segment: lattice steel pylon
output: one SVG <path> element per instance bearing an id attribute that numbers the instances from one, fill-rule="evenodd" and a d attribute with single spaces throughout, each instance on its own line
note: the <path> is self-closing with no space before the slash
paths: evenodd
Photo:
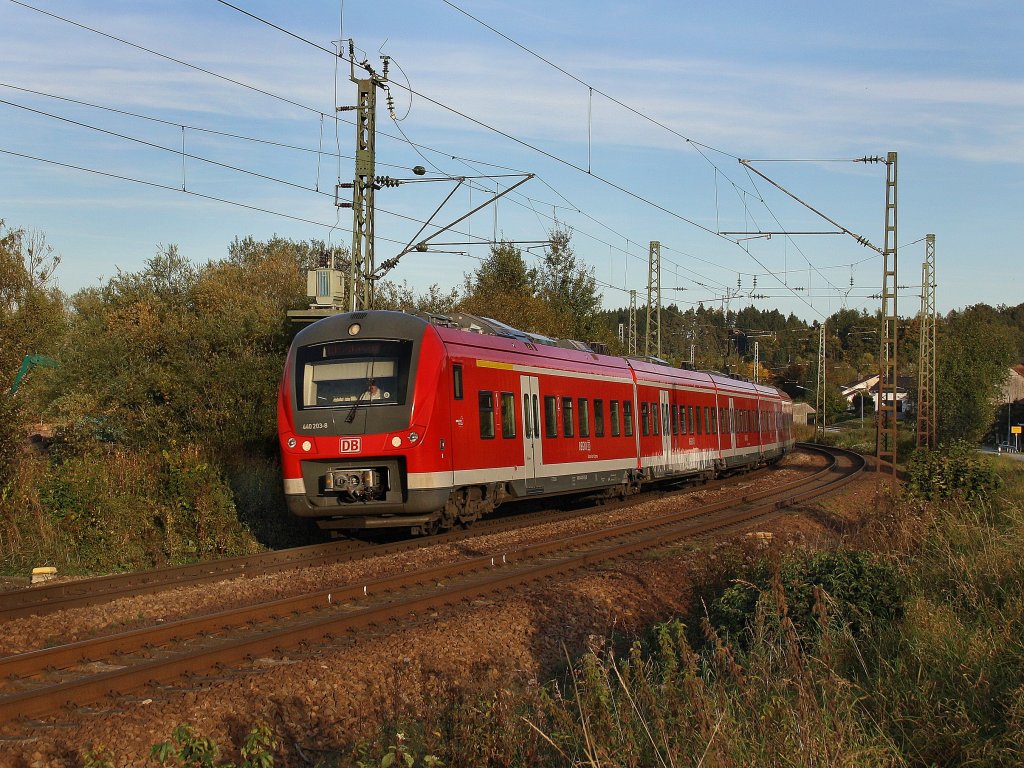
<path id="1" fill-rule="evenodd" d="M 820 443 L 824 442 L 826 420 L 825 415 L 825 389 L 826 385 L 825 366 L 825 321 L 820 324 L 819 333 L 818 365 L 817 370 L 816 395 L 815 441 Z"/>
<path id="2" fill-rule="evenodd" d="M 922 265 L 922 276 L 918 376 L 917 421 L 917 448 L 933 449 L 937 447 L 936 368 L 936 315 L 935 234 L 927 234 L 925 241 L 925 259 Z"/>
<path id="3" fill-rule="evenodd" d="M 353 213 L 353 233 L 348 291 L 348 306 L 351 311 L 372 308 L 374 293 L 374 281 L 372 277 L 375 270 L 374 239 L 375 145 L 376 88 L 385 80 L 371 71 L 370 78 L 359 78 L 355 77 L 355 60 L 351 40 L 349 50 L 351 71 L 350 78 L 357 86 L 358 98 L 355 110 L 356 148 L 352 203 Z"/>
<path id="4" fill-rule="evenodd" d="M 630 290 L 630 301 L 628 323 L 628 354 L 634 356 L 637 354 L 637 339 L 636 308 L 636 290 Z"/>
<path id="5" fill-rule="evenodd" d="M 661 301 L 660 278 L 660 241 L 651 241 L 649 253 L 649 270 L 647 292 L 647 300 L 645 356 L 654 355 L 661 358 L 661 326 L 660 319 Z"/>
<path id="6" fill-rule="evenodd" d="M 887 177 L 886 184 L 885 239 L 883 251 L 883 274 L 881 308 L 881 322 L 878 393 L 878 403 L 876 411 L 876 460 L 879 480 L 887 476 L 892 486 L 896 485 L 897 435 L 897 255 L 897 152 L 889 152 L 886 161 Z"/>

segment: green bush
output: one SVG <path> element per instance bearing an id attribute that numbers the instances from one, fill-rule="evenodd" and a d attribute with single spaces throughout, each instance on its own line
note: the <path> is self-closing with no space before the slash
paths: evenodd
<path id="1" fill-rule="evenodd" d="M 234 762 L 218 762 L 220 748 L 211 738 L 197 735 L 188 724 L 181 724 L 173 730 L 171 739 L 152 745 L 150 757 L 162 768 L 236 768 Z M 242 761 L 237 768 L 272 768 L 276 763 L 274 754 L 278 746 L 277 740 L 268 726 L 264 724 L 256 724 L 250 731 L 240 749 Z"/>
<path id="2" fill-rule="evenodd" d="M 992 463 L 980 457 L 975 449 L 963 441 L 958 441 L 935 451 L 918 450 L 914 453 L 908 463 L 905 488 L 912 497 L 930 501 L 958 497 L 968 501 L 988 499 L 1000 487 L 1001 481 Z"/>
<path id="3" fill-rule="evenodd" d="M 890 564 L 879 560 L 866 551 L 837 550 L 815 553 L 799 553 L 789 558 L 776 568 L 764 562 L 757 564 L 746 578 L 735 581 L 708 605 L 708 618 L 717 631 L 741 645 L 748 639 L 762 595 L 779 586 L 783 590 L 791 619 L 803 637 L 815 637 L 821 630 L 819 618 L 823 610 L 848 627 L 855 636 L 874 620 L 899 618 L 904 603 L 904 586 L 896 569 Z"/>
<path id="4" fill-rule="evenodd" d="M 160 478 L 156 494 L 163 503 L 159 524 L 165 532 L 165 550 L 168 557 L 175 562 L 207 559 L 251 550 L 251 538 L 238 522 L 232 493 L 220 469 L 206 458 L 197 447 L 187 447 L 180 449 L 171 448 L 161 451 Z"/>
<path id="5" fill-rule="evenodd" d="M 20 428 L 21 421 L 16 402 L 9 396 L 9 392 L 0 382 L 0 492 L 13 481 L 23 438 Z"/>
<path id="6" fill-rule="evenodd" d="M 21 572 L 34 565 L 49 564 L 72 573 L 106 572 L 141 568 L 256 552 L 260 547 L 244 524 L 238 520 L 232 489 L 220 468 L 198 448 L 170 446 L 159 453 L 125 449 L 93 441 L 73 446 L 62 445 L 49 456 L 20 462 L 18 482 L 2 494 L 10 513 L 0 520 L 0 554 L 6 571 Z"/>

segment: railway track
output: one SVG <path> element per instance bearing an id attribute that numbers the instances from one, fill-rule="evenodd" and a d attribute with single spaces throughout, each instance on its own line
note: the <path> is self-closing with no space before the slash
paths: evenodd
<path id="1" fill-rule="evenodd" d="M 641 503 L 660 491 L 655 490 L 609 505 L 566 511 L 525 512 L 521 514 L 501 515 L 479 521 L 467 530 L 457 530 L 433 536 L 382 544 L 356 540 L 337 541 L 258 554 L 141 571 L 49 583 L 0 593 L 0 621 L 110 602 L 120 598 L 154 593 L 189 585 L 208 583 L 236 578 L 246 578 L 325 565 L 348 562 L 362 558 L 415 550 L 441 543 L 459 541 L 470 537 L 522 528 L 605 511 L 612 506 Z M 710 482 L 699 488 L 710 490 L 729 486 L 772 471 L 768 469 Z"/>
<path id="2" fill-rule="evenodd" d="M 804 446 L 827 455 L 830 463 L 822 470 L 785 485 L 675 513 L 483 556 L 468 556 L 456 562 L 381 579 L 186 619 L 109 636 L 0 658 L 0 721 L 39 717 L 67 705 L 83 706 L 116 694 L 125 694 L 211 670 L 244 666 L 251 660 L 343 637 L 360 628 L 470 600 L 683 539 L 737 527 L 839 488 L 865 466 L 863 458 L 845 451 Z"/>

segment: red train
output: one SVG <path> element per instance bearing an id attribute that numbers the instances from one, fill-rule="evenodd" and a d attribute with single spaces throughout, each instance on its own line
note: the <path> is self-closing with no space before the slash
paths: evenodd
<path id="1" fill-rule="evenodd" d="M 724 376 L 596 353 L 580 342 L 554 341 L 473 316 L 424 316 L 382 311 L 344 313 L 321 320 L 298 333 L 289 351 L 279 394 L 278 415 L 285 493 L 291 512 L 316 519 L 324 529 L 405 527 L 422 534 L 473 521 L 506 501 L 567 494 L 625 496 L 647 483 L 673 479 L 702 479 L 775 461 L 792 449 L 792 401 L 781 391 Z"/>

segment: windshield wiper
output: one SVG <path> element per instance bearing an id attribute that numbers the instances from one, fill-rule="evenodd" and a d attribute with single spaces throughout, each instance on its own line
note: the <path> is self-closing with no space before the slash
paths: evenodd
<path id="1" fill-rule="evenodd" d="M 376 388 L 375 379 L 371 378 L 367 380 L 367 386 L 352 405 L 345 419 L 346 423 L 350 423 L 355 419 L 356 411 L 366 393 L 371 393 L 371 400 L 372 398 L 372 394 Z"/>

